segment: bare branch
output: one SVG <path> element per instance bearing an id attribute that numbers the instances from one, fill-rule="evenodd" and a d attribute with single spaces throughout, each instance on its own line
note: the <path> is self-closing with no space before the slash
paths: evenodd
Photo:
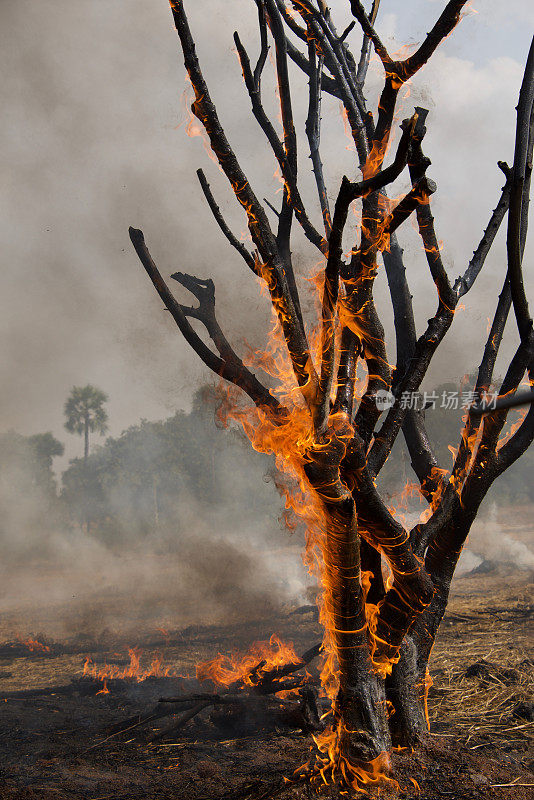
<path id="1" fill-rule="evenodd" d="M 308 35 L 306 29 L 299 26 L 295 19 L 289 12 L 284 0 L 276 0 L 277 6 L 281 15 L 283 16 L 284 20 L 292 32 L 306 44 L 308 40 Z"/>
<path id="2" fill-rule="evenodd" d="M 329 411 L 329 400 L 333 377 L 335 354 L 335 310 L 338 300 L 339 284 L 342 256 L 342 239 L 347 220 L 350 203 L 358 197 L 368 193 L 395 179 L 406 163 L 410 138 L 415 122 L 415 116 L 411 125 L 407 125 L 399 143 L 395 160 L 392 165 L 371 178 L 356 184 L 351 183 L 345 176 L 342 181 L 335 208 L 329 244 L 328 260 L 325 272 L 325 287 L 323 297 L 321 348 L 322 355 L 317 424 L 319 430 L 323 430 Z M 342 381 L 346 389 L 349 376 L 344 374 Z M 352 354 L 344 365 L 345 369 L 352 361 Z M 378 334 L 377 340 L 383 338 Z"/>
<path id="3" fill-rule="evenodd" d="M 256 264 L 253 255 L 247 249 L 243 243 L 230 231 L 214 198 L 209 184 L 202 169 L 198 169 L 197 175 L 206 199 L 216 221 L 224 235 L 230 243 L 239 253 L 253 272 L 256 273 Z"/>
<path id="4" fill-rule="evenodd" d="M 258 18 L 260 30 L 261 49 L 257 64 L 254 71 L 254 85 L 259 93 L 261 87 L 261 78 L 268 54 L 269 49 L 268 42 L 267 25 L 264 6 L 261 0 L 255 0 L 258 8 Z"/>
<path id="5" fill-rule="evenodd" d="M 333 247 L 331 242 L 331 247 L 325 270 L 322 310 L 321 345 L 321 368 L 319 384 L 319 390 L 315 422 L 317 435 L 321 435 L 325 431 L 330 408 L 330 396 L 333 380 L 335 361 L 335 344 L 336 312 L 339 294 L 340 261 L 339 254 Z"/>
<path id="6" fill-rule="evenodd" d="M 340 43 L 343 43 L 354 28 L 356 23 L 353 20 L 346 28 L 343 32 L 339 38 Z"/>
<path id="7" fill-rule="evenodd" d="M 485 403 L 475 406 L 471 409 L 471 414 L 479 416 L 489 413 L 495 410 L 502 410 L 515 408 L 528 405 L 534 402 L 534 390 L 531 391 L 517 392 L 513 395 L 498 399 L 494 402 Z"/>
<path id="8" fill-rule="evenodd" d="M 366 77 L 370 58 L 371 42 L 369 37 L 364 33 L 359 63 L 356 74 L 356 80 L 359 85 L 363 87 Z M 380 0 L 373 0 L 372 8 L 368 18 L 371 25 L 374 26 L 380 5 Z"/>
<path id="9" fill-rule="evenodd" d="M 295 64 L 309 77 L 311 76 L 311 67 L 309 61 L 301 51 L 286 37 L 286 43 L 288 55 Z M 321 78 L 322 90 L 342 101 L 342 95 L 335 80 L 323 72 Z"/>
<path id="10" fill-rule="evenodd" d="M 280 213 L 274 206 L 267 198 L 263 198 L 263 201 L 276 216 L 278 218 L 280 218 Z"/>
<path id="11" fill-rule="evenodd" d="M 368 16 L 362 3 L 358 0 L 351 0 L 351 9 L 352 13 L 359 23 L 367 39 L 371 41 L 377 54 L 385 67 L 389 67 L 393 62 L 386 48 L 381 41 L 373 26 L 378 8 L 378 4 L 373 18 Z"/>
<path id="12" fill-rule="evenodd" d="M 532 371 L 534 364 L 534 331 L 532 331 L 521 341 L 510 363 L 503 381 L 499 390 L 499 397 L 505 397 L 515 393 L 527 369 Z M 494 452 L 499 449 L 498 444 L 498 438 L 507 420 L 508 410 L 504 409 L 487 415 L 483 419 L 483 434 L 482 439 L 486 448 Z"/>
<path id="13" fill-rule="evenodd" d="M 500 199 L 496 207 L 493 212 L 487 227 L 477 248 L 474 252 L 471 260 L 466 270 L 463 275 L 458 277 L 453 287 L 458 296 L 461 297 L 469 291 L 481 271 L 500 226 L 508 209 L 510 199 L 511 183 L 511 172 L 509 167 L 503 162 L 499 162 L 499 166 L 506 175 L 506 182 L 502 190 Z"/>
<path id="14" fill-rule="evenodd" d="M 528 448 L 534 440 L 534 413 L 533 392 L 530 392 L 530 397 L 531 407 L 521 425 L 508 441 L 503 445 L 498 454 L 498 469 L 500 474 L 510 467 Z"/>
<path id="15" fill-rule="evenodd" d="M 358 154 L 361 168 L 367 159 L 369 146 L 368 139 L 372 134 L 372 127 L 367 131 L 367 126 L 370 121 L 366 112 L 364 99 L 347 62 L 348 49 L 341 43 L 329 18 L 319 11 L 307 0 L 292 0 L 293 4 L 298 10 L 307 24 L 309 33 L 315 39 L 324 55 L 326 65 L 334 77 L 338 85 L 345 108 Z"/>
<path id="16" fill-rule="evenodd" d="M 391 234 L 389 246 L 382 254 L 393 308 L 396 339 L 396 365 L 393 378 L 392 393 L 396 392 L 396 384 L 406 371 L 414 352 L 417 340 L 412 300 L 403 260 L 403 253 L 397 241 L 396 234 Z M 408 409 L 402 428 L 404 437 L 411 459 L 411 465 L 420 483 L 421 492 L 426 499 L 430 499 L 437 488 L 437 482 L 435 478 L 438 463 L 426 430 L 423 412 L 416 409 Z"/>
<path id="17" fill-rule="evenodd" d="M 315 43 L 311 34 L 308 47 L 310 70 L 308 116 L 306 122 L 306 132 L 310 147 L 310 151 L 318 194 L 322 212 L 326 237 L 328 240 L 331 230 L 331 220 L 329 204 L 325 182 L 320 150 L 321 114 L 321 78 L 324 59 L 322 55 L 317 55 Z"/>
<path id="18" fill-rule="evenodd" d="M 375 435 L 375 439 L 370 451 L 368 460 L 370 472 L 374 475 L 378 474 L 391 450 L 394 441 L 404 421 L 406 410 L 401 407 L 401 398 L 403 393 L 416 391 L 420 385 L 436 350 L 449 329 L 454 317 L 454 309 L 446 306 L 440 301 L 435 316 L 429 321 L 426 331 L 418 340 L 408 368 L 396 386 L 396 398 L 393 406 L 389 411 L 381 428 Z"/>
<path id="19" fill-rule="evenodd" d="M 130 238 L 140 260 L 160 297 L 171 314 L 185 339 L 202 360 L 212 371 L 243 389 L 257 406 L 276 412 L 281 410 L 280 404 L 244 365 L 234 352 L 220 331 L 214 315 L 214 291 L 212 282 L 197 282 L 198 288 L 197 297 L 202 296 L 200 313 L 191 309 L 187 312 L 175 299 L 156 266 L 148 250 L 142 231 L 130 227 Z M 204 343 L 187 320 L 187 313 L 203 321 L 210 335 L 215 334 L 214 341 L 219 350 L 221 358 L 215 355 Z M 187 288 L 192 288 L 195 279 L 191 279 Z M 204 283 L 204 290 L 201 296 L 202 283 Z"/>
<path id="20" fill-rule="evenodd" d="M 452 31 L 461 19 L 461 13 L 463 8 L 466 4 L 468 0 L 450 0 L 447 4 L 444 10 L 418 50 L 406 59 L 404 61 L 396 62 L 393 68 L 398 78 L 403 82 L 407 80 L 426 64 L 439 45 Z"/>
<path id="21" fill-rule="evenodd" d="M 441 258 L 439 245 L 434 227 L 434 219 L 431 212 L 430 203 L 419 204 L 416 210 L 418 226 L 430 271 L 440 297 L 445 304 L 451 306 L 456 296 L 452 288 Z M 425 122 L 428 110 L 416 106 L 418 118 L 410 150 L 409 167 L 413 187 L 426 175 L 426 170 L 431 163 L 430 159 L 423 154 L 421 143 L 426 133 Z"/>
<path id="22" fill-rule="evenodd" d="M 308 239 L 323 253 L 327 251 L 327 242 L 312 225 L 305 210 L 296 182 L 295 172 L 290 163 L 286 150 L 267 115 L 261 101 L 260 87 L 255 85 L 248 55 L 236 31 L 234 38 L 241 64 L 245 83 L 251 100 L 253 113 L 260 126 L 264 132 L 279 164 L 284 180 L 287 185 L 291 206 Z M 294 154 L 291 159 L 295 161 Z"/>
<path id="23" fill-rule="evenodd" d="M 517 119 L 514 161 L 512 169 L 512 184 L 511 189 L 507 239 L 508 269 L 514 309 L 520 335 L 522 339 L 527 337 L 532 327 L 532 320 L 523 282 L 522 267 L 522 220 L 524 205 L 525 182 L 530 182 L 527 178 L 529 148 L 532 154 L 534 90 L 534 39 L 533 37 L 521 86 L 517 111 Z"/>
<path id="24" fill-rule="evenodd" d="M 437 187 L 434 181 L 425 176 L 417 181 L 413 187 L 398 203 L 391 211 L 387 218 L 386 218 L 382 227 L 382 232 L 384 236 L 388 236 L 407 220 L 408 218 L 419 206 L 428 204 L 429 197 L 436 191 Z"/>
<path id="25" fill-rule="evenodd" d="M 467 0 L 450 0 L 443 12 L 423 43 L 413 55 L 404 60 L 393 61 L 369 20 L 360 0 L 351 0 L 352 13 L 358 20 L 365 34 L 370 38 L 377 53 L 381 59 L 386 73 L 386 79 L 379 103 L 379 112 L 375 132 L 373 144 L 378 157 L 378 166 L 386 151 L 388 143 L 398 92 L 402 85 L 418 71 L 428 60 L 443 39 L 453 30 L 460 18 L 460 13 Z"/>

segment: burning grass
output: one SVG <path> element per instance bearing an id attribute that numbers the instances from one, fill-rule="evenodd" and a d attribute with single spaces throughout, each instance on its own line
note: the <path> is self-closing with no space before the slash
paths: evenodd
<path id="1" fill-rule="evenodd" d="M 186 631 L 141 632 L 136 674 L 128 675 L 132 663 L 125 639 L 108 633 L 102 642 L 53 642 L 41 636 L 30 637 L 47 645 L 49 652 L 14 650 L 8 658 L 4 648 L 0 668 L 5 701 L 0 719 L 0 731 L 4 744 L 0 759 L 2 800 L 117 798 L 121 800 L 257 800 L 261 797 L 305 798 L 312 789 L 299 783 L 284 785 L 282 780 L 310 758 L 311 736 L 256 727 L 244 733 L 224 734 L 210 719 L 208 708 L 164 741 L 149 743 L 148 738 L 161 730 L 166 719 L 110 737 L 109 726 L 154 707 L 160 697 L 185 693 L 191 689 L 178 676 L 148 675 L 158 653 L 164 656 L 161 669 L 194 676 L 196 664 L 212 661 L 218 652 L 231 662 L 233 652 L 245 653 L 253 640 L 269 641 L 269 634 L 276 629 L 281 641 L 292 641 L 298 654 L 320 639 L 320 627 L 312 613 L 302 613 L 224 627 L 191 628 Z M 534 723 L 518 714 L 528 714 L 532 704 L 533 669 L 531 585 L 518 573 L 508 578 L 505 590 L 500 575 L 480 575 L 456 580 L 454 597 L 443 623 L 431 662 L 432 686 L 428 702 L 432 731 L 428 745 L 416 752 L 394 752 L 392 761 L 402 797 L 447 798 L 509 798 L 526 800 L 534 782 L 530 752 Z M 108 665 L 116 671 L 107 681 L 108 694 L 99 694 L 103 681 L 82 671 L 87 654 L 98 671 Z M 338 797 L 330 786 L 319 796 Z"/>

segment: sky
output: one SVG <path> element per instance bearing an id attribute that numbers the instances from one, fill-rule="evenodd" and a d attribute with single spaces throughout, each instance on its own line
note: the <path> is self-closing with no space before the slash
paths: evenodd
<path id="1" fill-rule="evenodd" d="M 127 226 L 140 227 L 164 276 L 178 270 L 216 280 L 219 322 L 242 353 L 245 341 L 259 346 L 270 312 L 254 278 L 221 236 L 200 193 L 194 170 L 203 166 L 222 207 L 238 234 L 245 229 L 244 218 L 216 165 L 209 160 L 200 138 L 186 137 L 183 63 L 167 0 L 0 0 L 0 64 L 3 119 L 0 136 L 3 267 L 0 274 L 0 320 L 3 357 L 0 361 L 0 430 L 14 429 L 26 435 L 49 430 L 68 445 L 67 458 L 80 454 L 82 443 L 63 431 L 62 406 L 71 386 L 92 383 L 109 393 L 110 432 L 115 435 L 141 418 L 158 419 L 189 406 L 194 392 L 210 375 L 182 338 L 154 292 L 130 245 Z M 516 102 L 534 23 L 534 6 L 524 0 L 476 0 L 469 13 L 414 82 L 399 119 L 411 115 L 414 104 L 430 108 L 425 148 L 433 162 L 428 174 L 439 184 L 432 204 L 445 261 L 453 278 L 463 271 L 497 201 L 504 178 L 496 166 L 497 159 L 512 161 Z M 258 48 L 254 3 L 249 0 L 185 0 L 201 63 L 227 132 L 258 195 L 280 202 L 273 158 L 251 116 L 231 33 L 237 27 L 252 55 Z M 505 246 L 501 236 L 427 381 L 457 380 L 479 362 L 482 341 L 505 271 Z M 383 0 L 376 28 L 392 51 L 420 42 L 441 11 L 445 0 Z M 359 176 L 335 101 L 324 100 L 324 159 L 330 194 L 333 199 L 343 174 Z M 435 295 L 413 230 L 408 226 L 402 234 L 420 333 L 435 309 Z M 295 258 L 306 275 L 317 266 L 317 255 L 297 236 Z M 370 67 L 368 98 L 372 109 L 380 82 L 380 67 L 375 58 Z M 330 4 L 341 29 L 349 20 L 348 2 L 336 0 Z M 303 96 L 304 78 L 293 72 L 295 105 Z M 381 280 L 376 293 L 383 306 L 388 332 L 392 326 Z M 300 155 L 304 187 L 312 188 L 305 152 Z M 359 51 L 359 34 L 354 30 L 349 40 Z M 272 79 L 265 78 L 265 95 L 273 88 Z M 509 351 L 516 331 L 509 325 Z M 306 112 L 301 107 L 296 119 L 302 123 Z M 532 261 L 532 245 L 525 258 Z"/>

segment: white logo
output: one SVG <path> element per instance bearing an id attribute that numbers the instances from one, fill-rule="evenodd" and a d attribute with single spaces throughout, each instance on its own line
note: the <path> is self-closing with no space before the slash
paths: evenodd
<path id="1" fill-rule="evenodd" d="M 390 391 L 382 390 L 378 390 L 375 396 L 375 400 L 377 407 L 380 411 L 384 411 L 389 409 L 393 406 L 395 401 L 395 397 Z"/>

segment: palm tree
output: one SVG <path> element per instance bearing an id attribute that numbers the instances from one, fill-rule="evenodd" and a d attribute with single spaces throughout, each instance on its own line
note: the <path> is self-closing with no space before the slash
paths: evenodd
<path id="1" fill-rule="evenodd" d="M 89 384 L 83 387 L 74 386 L 64 406 L 64 411 L 66 418 L 65 427 L 69 432 L 84 436 L 84 459 L 86 462 L 89 452 L 89 432 L 96 432 L 102 435 L 107 431 L 107 424 L 108 416 L 103 404 L 108 401 L 108 396 L 97 388 Z"/>

